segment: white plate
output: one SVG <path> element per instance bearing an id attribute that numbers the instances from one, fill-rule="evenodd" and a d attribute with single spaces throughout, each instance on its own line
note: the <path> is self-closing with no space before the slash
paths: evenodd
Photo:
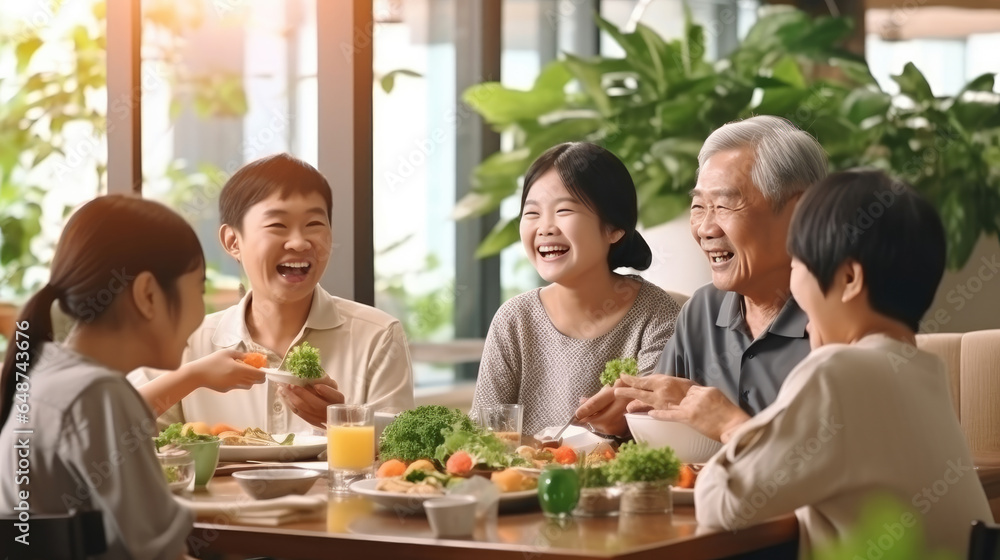
<path id="1" fill-rule="evenodd" d="M 378 504 L 401 514 L 423 514 L 423 502 L 428 499 L 443 497 L 443 494 L 428 495 L 424 494 L 410 494 L 375 490 L 379 479 L 366 479 L 355 482 L 350 485 L 350 490 L 368 497 Z M 517 509 L 537 505 L 537 489 L 533 489 L 517 492 L 500 493 L 500 506 L 504 509 Z"/>
<path id="2" fill-rule="evenodd" d="M 676 505 L 694 505 L 694 490 L 687 488 L 672 487 L 672 493 L 673 503 Z"/>
<path id="3" fill-rule="evenodd" d="M 268 461 L 300 461 L 314 458 L 322 451 L 326 449 L 328 439 L 324 436 L 305 434 L 296 434 L 293 445 L 277 446 L 221 445 L 219 460 L 223 462 Z M 274 438 L 279 441 L 284 438 L 285 434 L 273 434 Z"/>
<path id="4" fill-rule="evenodd" d="M 262 368 L 261 370 L 265 372 L 265 377 L 273 382 L 289 384 L 299 386 L 304 386 L 309 385 L 315 382 L 315 379 L 307 379 L 301 378 L 290 373 L 272 368 Z"/>

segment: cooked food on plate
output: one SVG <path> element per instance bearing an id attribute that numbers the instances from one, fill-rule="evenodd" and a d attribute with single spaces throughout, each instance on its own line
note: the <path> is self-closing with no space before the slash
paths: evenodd
<path id="1" fill-rule="evenodd" d="M 154 440 L 154 444 L 158 450 L 169 444 L 177 445 L 195 443 L 206 441 L 216 441 L 220 438 L 210 434 L 206 424 L 202 423 L 198 426 L 193 423 L 184 424 L 180 423 L 174 423 L 163 430 Z M 194 429 L 197 428 L 204 431 L 198 431 Z"/>
<path id="2" fill-rule="evenodd" d="M 281 441 L 277 441 L 270 433 L 258 428 L 248 428 L 241 431 L 234 430 L 226 431 L 219 433 L 222 445 L 239 446 L 285 446 L 294 444 L 294 434 L 288 434 Z"/>
<path id="3" fill-rule="evenodd" d="M 375 489 L 387 492 L 413 494 L 430 494 L 437 495 L 444 494 L 446 489 L 462 481 L 468 477 L 443 473 L 437 470 L 432 462 L 424 460 L 419 460 L 408 466 L 402 475 L 383 476 L 383 470 L 379 468 L 379 477 Z M 504 493 L 531 490 L 537 487 L 537 477 L 526 474 L 516 469 L 506 469 L 490 473 L 489 479 Z"/>
<path id="4" fill-rule="evenodd" d="M 517 469 L 505 469 L 505 470 L 492 473 L 491 480 L 502 492 L 516 492 L 530 490 L 537 488 L 538 482 L 537 477 L 529 475 Z"/>
<path id="5" fill-rule="evenodd" d="M 504 494 L 537 488 L 537 470 L 550 465 L 573 466 L 590 473 L 589 482 L 598 472 L 606 478 L 603 484 L 614 484 L 612 473 L 623 480 L 654 474 L 677 479 L 677 484 L 684 488 L 693 488 L 697 468 L 685 464 L 682 469 L 669 448 L 655 449 L 633 444 L 626 462 L 616 465 L 619 453 L 611 442 L 602 442 L 585 454 L 565 444 L 556 448 L 522 445 L 512 453 L 496 434 L 476 425 L 461 411 L 434 405 L 418 407 L 400 414 L 383 431 L 380 441 L 380 458 L 383 462 L 377 470 L 376 490 L 394 493 L 433 495 L 445 494 L 450 487 L 472 476 L 487 476 Z M 619 364 L 613 369 L 628 373 L 628 364 Z"/>
<path id="6" fill-rule="evenodd" d="M 578 453 L 570 446 L 563 445 L 556 448 L 544 447 L 538 449 L 528 446 L 520 446 L 514 451 L 518 456 L 530 462 L 532 467 L 541 468 L 554 463 L 565 465 L 577 464 L 579 458 Z M 584 464 L 591 465 L 605 463 L 615 458 L 616 452 L 609 442 L 601 442 L 593 450 L 584 456 Z"/>

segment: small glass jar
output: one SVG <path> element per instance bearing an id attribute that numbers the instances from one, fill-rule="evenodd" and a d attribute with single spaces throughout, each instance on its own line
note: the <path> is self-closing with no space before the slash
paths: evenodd
<path id="1" fill-rule="evenodd" d="M 195 470 L 194 459 L 189 451 L 170 445 L 166 445 L 159 450 L 156 455 L 161 466 L 167 483 L 171 491 L 181 491 L 190 488 L 195 478 Z"/>
<path id="2" fill-rule="evenodd" d="M 608 487 L 580 488 L 580 495 L 577 506 L 573 511 L 573 516 L 589 517 L 612 516 L 618 516 L 621 496 L 623 490 L 621 486 L 610 486 Z"/>
<path id="3" fill-rule="evenodd" d="M 621 513 L 640 514 L 659 514 L 672 512 L 672 497 L 670 481 L 656 481 L 652 482 L 632 482 L 623 484 L 620 506 Z"/>

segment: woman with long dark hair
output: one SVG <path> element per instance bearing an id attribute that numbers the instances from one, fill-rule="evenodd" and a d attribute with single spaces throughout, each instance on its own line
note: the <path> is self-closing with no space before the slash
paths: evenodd
<path id="1" fill-rule="evenodd" d="M 155 417 L 124 375 L 141 366 L 177 369 L 188 337 L 202 321 L 205 271 L 203 252 L 194 231 L 181 217 L 156 202 L 111 194 L 86 203 L 68 219 L 52 261 L 50 281 L 26 303 L 10 341 L 0 377 L 0 479 L 0 508 L 10 513 L 20 502 L 27 502 L 31 514 L 64 513 L 71 509 L 102 512 L 109 558 L 174 559 L 183 556 L 185 538 L 192 526 L 192 516 L 172 499 L 150 439 L 157 434 Z M 75 323 L 64 343 L 53 342 L 51 308 L 55 302 Z"/>
<path id="2" fill-rule="evenodd" d="M 523 433 L 532 434 L 545 427 L 563 424 L 579 405 L 581 397 L 589 397 L 601 388 L 599 377 L 610 359 L 637 358 L 639 374 L 650 373 L 671 334 L 680 306 L 662 290 L 637 276 L 616 273 L 617 268 L 647 269 L 653 257 L 650 248 L 636 229 L 638 215 L 636 189 L 626 166 L 610 152 L 592 143 L 562 143 L 548 150 L 533 163 L 525 176 L 521 204 L 520 237 L 530 263 L 549 285 L 512 298 L 499 309 L 490 326 L 476 387 L 473 410 L 489 404 L 518 403 L 524 407 Z"/>

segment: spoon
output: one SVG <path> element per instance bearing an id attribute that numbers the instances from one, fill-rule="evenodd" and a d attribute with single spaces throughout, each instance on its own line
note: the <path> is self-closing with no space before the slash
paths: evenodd
<path id="1" fill-rule="evenodd" d="M 566 423 L 562 427 L 562 428 L 551 437 L 543 439 L 539 442 L 542 447 L 558 447 L 561 436 L 565 431 L 576 419 L 575 412 L 574 412 Z"/>

